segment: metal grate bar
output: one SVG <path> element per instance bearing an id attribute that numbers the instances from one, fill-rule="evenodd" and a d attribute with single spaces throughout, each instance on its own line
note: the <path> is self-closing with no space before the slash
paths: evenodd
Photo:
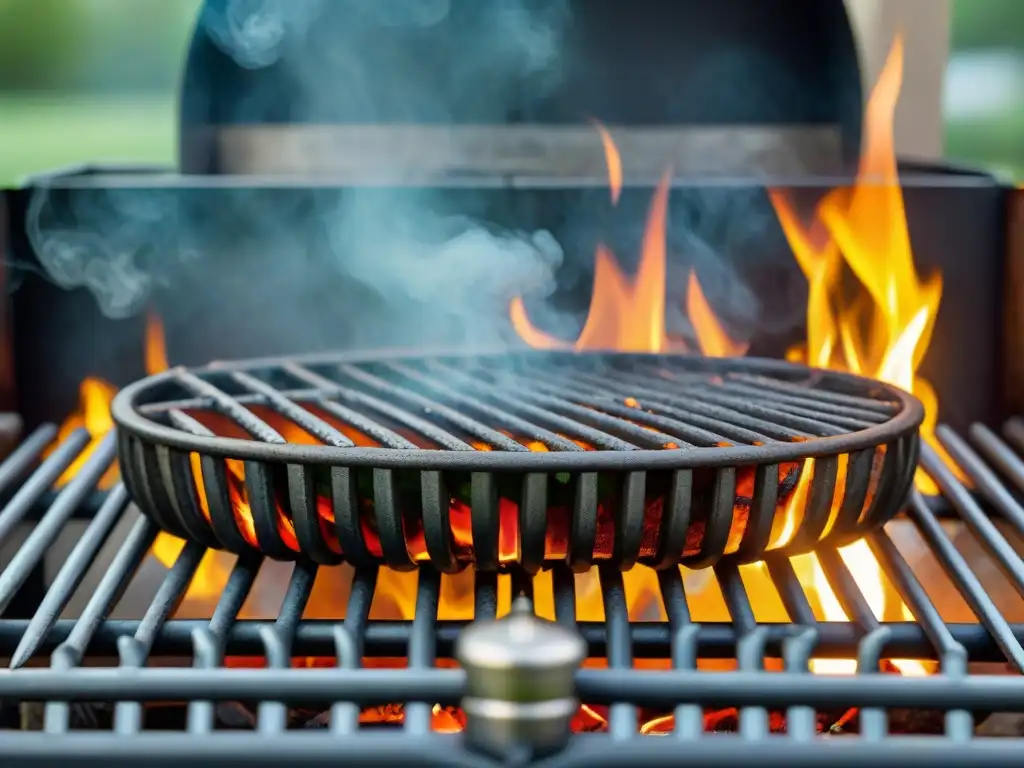
<path id="1" fill-rule="evenodd" d="M 609 669 L 620 670 L 629 670 L 633 665 L 633 656 L 628 609 L 622 573 L 618 569 L 608 568 L 600 568 L 600 579 L 603 598 L 607 639 L 607 656 Z M 638 713 L 635 706 L 627 702 L 613 701 L 609 707 L 608 726 L 612 738 L 621 740 L 628 739 L 636 733 Z"/>
<path id="2" fill-rule="evenodd" d="M 25 582 L 34 568 L 40 563 L 47 550 L 85 497 L 95 488 L 99 480 L 114 459 L 114 438 L 110 436 L 97 445 L 95 450 L 81 469 L 60 493 L 0 575 L 0 614 L 6 609 L 16 592 Z"/>
<path id="3" fill-rule="evenodd" d="M 16 448 L 0 465 L 0 494 L 6 494 L 14 484 L 23 479 L 27 471 L 36 463 L 47 447 L 56 436 L 58 431 L 56 426 L 51 424 L 44 424 L 39 427 L 22 442 Z"/>
<path id="4" fill-rule="evenodd" d="M 509 395 L 507 388 L 497 386 L 481 378 L 474 378 L 437 362 L 429 367 L 442 375 L 456 379 L 459 388 L 482 393 L 501 403 L 504 408 L 525 414 L 539 424 L 547 425 L 548 429 L 540 429 L 531 424 L 521 431 L 529 438 L 531 429 L 537 440 L 556 450 L 582 450 L 577 444 L 549 430 L 554 429 L 573 435 L 595 447 L 607 450 L 630 450 L 633 446 L 614 436 L 545 408 L 525 402 L 517 396 Z M 433 381 L 426 377 L 425 382 Z"/>
<path id="5" fill-rule="evenodd" d="M 343 626 L 337 628 L 335 639 L 336 653 L 339 668 L 348 669 L 355 669 L 360 666 L 366 643 L 366 631 L 369 614 L 378 576 L 378 569 L 373 566 L 357 569 L 354 575 Z M 358 729 L 359 708 L 356 704 L 340 701 L 335 703 L 330 711 L 331 731 L 337 735 L 350 734 Z"/>
<path id="6" fill-rule="evenodd" d="M 394 422 L 413 429 L 433 443 L 449 450 L 468 450 L 472 447 L 464 441 L 428 421 L 376 398 L 344 387 L 338 383 L 294 363 L 284 365 L 284 371 L 305 382 L 316 386 L 331 398 L 344 399 L 356 407 L 368 407 L 386 416 Z M 392 448 L 416 448 L 415 444 L 398 434 L 377 423 L 352 407 L 344 406 L 322 396 L 318 401 L 319 406 L 383 445 Z"/>
<path id="7" fill-rule="evenodd" d="M 336 370 L 346 378 L 364 385 L 381 394 L 414 406 L 436 415 L 465 432 L 495 448 L 506 451 L 520 452 L 529 450 L 518 442 L 474 419 L 452 408 L 367 372 L 353 365 L 339 365 Z"/>
<path id="8" fill-rule="evenodd" d="M 721 432 L 735 440 L 744 440 L 743 433 L 754 437 L 748 442 L 772 440 L 789 440 L 811 436 L 805 432 L 707 403 L 697 407 L 677 397 L 671 388 L 660 388 L 648 381 L 630 379 L 620 386 L 616 376 L 605 378 L 582 372 L 573 379 L 587 383 L 592 392 L 601 393 L 605 395 L 614 394 L 621 400 L 632 397 L 643 407 L 645 402 L 654 409 L 684 423 L 709 432 Z M 557 380 L 538 372 L 540 377 L 556 385 Z M 609 379 L 616 387 L 609 389 Z"/>
<path id="9" fill-rule="evenodd" d="M 518 406 L 511 398 L 490 393 L 503 407 L 496 407 L 444 384 L 436 377 L 430 377 L 403 365 L 392 363 L 387 365 L 387 369 L 439 395 L 445 400 L 455 403 L 462 409 L 472 410 L 496 424 L 500 424 L 523 438 L 539 442 L 554 450 L 582 450 L 573 442 L 539 425 L 548 420 L 550 424 L 550 414 L 542 409 Z M 460 389 L 477 389 L 475 381 L 454 371 L 447 371 L 438 365 L 431 367 L 457 379 Z M 513 415 L 516 410 L 524 412 L 535 418 L 537 423 Z M 566 420 L 561 420 L 562 426 L 572 424 Z"/>
<path id="10" fill-rule="evenodd" d="M 291 660 L 291 653 L 295 632 L 311 594 L 317 570 L 316 566 L 299 563 L 293 570 L 277 619 L 272 627 L 261 628 L 261 633 L 268 667 L 279 669 L 289 669 Z M 257 727 L 261 734 L 280 734 L 286 730 L 288 716 L 287 705 L 283 702 L 266 699 L 259 703 L 257 714 Z"/>
<path id="11" fill-rule="evenodd" d="M 89 434 L 85 429 L 81 429 L 74 432 L 46 458 L 0 512 L 0 546 L 8 538 L 11 532 L 28 514 L 32 508 L 74 461 L 89 442 Z"/>
<path id="12" fill-rule="evenodd" d="M 681 759 L 707 764 L 755 747 L 768 764 L 861 764 L 868 759 L 908 759 L 906 749 L 941 766 L 961 755 L 981 764 L 1008 765 L 1019 759 L 1021 740 L 976 738 L 973 712 L 1024 712 L 1024 678 L 969 674 L 968 661 L 1007 659 L 1020 671 L 1024 626 L 1013 623 L 983 586 L 978 565 L 960 553 L 928 502 L 915 493 L 907 513 L 936 564 L 943 568 L 980 623 L 947 624 L 891 534 L 882 529 L 866 539 L 880 567 L 915 617 L 915 621 L 882 621 L 838 550 L 826 547 L 816 555 L 839 603 L 852 621 L 819 623 L 789 558 L 773 553 L 764 564 L 790 620 L 783 624 L 758 623 L 754 596 L 734 560 L 721 560 L 714 571 L 730 621 L 695 622 L 693 600 L 679 568 L 666 568 L 657 577 L 667 622 L 630 620 L 627 578 L 613 565 L 598 568 L 606 621 L 577 623 L 577 579 L 592 578 L 561 563 L 550 570 L 556 620 L 578 626 L 592 654 L 608 659 L 608 669 L 582 669 L 576 676 L 580 699 L 593 707 L 608 706 L 608 733 L 580 735 L 550 765 L 621 764 L 622 759 L 676 765 Z M 0 701 L 46 701 L 43 727 L 55 738 L 38 742 L 25 733 L 26 750 L 51 758 L 70 743 L 113 764 L 142 745 L 170 745 L 162 759 L 187 745 L 194 759 L 228 760 L 227 743 L 249 764 L 283 764 L 285 743 L 304 761 L 329 744 L 334 764 L 367 764 L 407 743 L 419 746 L 405 764 L 489 764 L 485 757 L 466 752 L 461 742 L 431 733 L 432 706 L 457 706 L 465 682 L 460 670 L 436 667 L 436 659 L 448 656 L 463 623 L 439 618 L 442 575 L 435 570 L 420 571 L 412 622 L 370 621 L 378 574 L 376 565 L 352 569 L 343 623 L 302 619 L 318 570 L 309 563 L 295 566 L 275 621 L 239 620 L 239 611 L 261 568 L 260 558 L 239 559 L 209 621 L 171 618 L 205 552 L 199 545 L 185 545 L 141 621 L 107 619 L 153 542 L 155 525 L 139 518 L 79 619 L 58 619 L 116 524 L 127 514 L 124 488 L 113 490 L 59 572 L 35 615 L 28 622 L 0 619 L 0 654 L 13 650 L 12 666 L 21 668 L 0 677 Z M 942 443 L 970 480 L 970 488 L 926 450 L 921 460 L 956 512 L 958 528 L 970 533 L 1018 591 L 1022 566 L 1001 522 L 986 517 L 980 499 L 991 504 L 1014 530 L 1021 503 L 999 477 L 1012 479 L 1013 441 L 975 427 L 966 441 L 941 427 Z M 513 569 L 509 578 L 493 572 L 475 574 L 474 601 L 477 619 L 498 614 L 499 579 L 510 578 L 513 597 L 543 588 L 526 570 Z M 188 737 L 146 734 L 142 702 L 183 701 L 188 711 Z M 889 734 L 903 708 L 944 712 L 944 736 L 924 740 Z M 233 734 L 213 733 L 220 701 L 253 703 L 251 729 L 274 738 L 239 740 Z M 404 726 L 381 739 L 360 725 L 360 708 L 405 702 Z M 346 741 L 290 732 L 290 707 L 311 702 L 330 707 L 317 721 Z M 72 733 L 75 707 L 113 703 L 113 735 Z M 858 709 L 858 735 L 818 740 L 817 712 Z M 880 658 L 939 658 L 942 674 L 914 679 L 879 671 Z M 737 708 L 739 720 L 736 736 L 705 733 L 704 708 Z M 674 730 L 668 738 L 640 738 L 638 717 L 649 712 L 674 712 Z M 814 675 L 808 670 L 811 657 L 858 658 L 856 676 Z M 291 656 L 335 656 L 336 669 L 292 669 Z M 119 668 L 81 667 L 85 653 L 107 653 L 115 649 L 121 658 Z M 149 656 L 193 654 L 192 668 L 147 667 Z M 266 668 L 224 669 L 226 653 L 265 657 Z M 407 669 L 363 668 L 362 657 L 406 656 Z M 735 658 L 736 671 L 709 673 L 697 667 L 697 658 Z M 635 659 L 671 658 L 671 671 L 634 669 Z M 28 661 L 52 650 L 51 669 L 24 668 Z M 784 672 L 763 672 L 768 657 L 782 657 Z M 773 735 L 776 712 L 785 712 L 785 735 Z M 7 739 L 1 739 L 0 757 L 7 757 Z"/>
<path id="13" fill-rule="evenodd" d="M 194 651 L 194 668 L 206 671 L 215 670 L 222 664 L 226 636 L 237 619 L 238 612 L 250 592 L 263 559 L 256 556 L 240 556 L 232 570 L 208 626 L 194 630 L 192 637 Z M 187 716 L 187 730 L 191 734 L 212 732 L 214 722 L 214 697 L 206 698 L 188 697 L 190 701 Z"/>
<path id="14" fill-rule="evenodd" d="M 109 495 L 58 573 L 38 608 L 13 655 L 10 667 L 15 668 L 23 666 L 34 653 L 69 601 L 115 525 L 120 519 L 128 504 L 128 495 L 123 485 L 118 484 Z"/>
<path id="15" fill-rule="evenodd" d="M 157 640 L 160 631 L 165 625 L 174 608 L 179 604 L 201 562 L 204 552 L 202 547 L 193 543 L 186 543 L 161 583 L 142 620 L 132 636 L 119 636 L 117 645 L 122 669 L 137 670 L 143 667 Z M 142 729 L 143 719 L 142 706 L 136 701 L 118 701 L 115 706 L 114 717 L 114 731 L 124 735 L 137 733 Z"/>
<path id="16" fill-rule="evenodd" d="M 407 657 L 410 671 L 418 672 L 433 669 L 436 658 L 436 632 L 437 614 L 439 605 L 441 574 L 430 567 L 420 569 L 416 605 Z M 423 735 L 430 732 L 431 714 L 431 702 L 411 701 L 406 704 L 404 726 L 407 732 L 414 735 Z"/>

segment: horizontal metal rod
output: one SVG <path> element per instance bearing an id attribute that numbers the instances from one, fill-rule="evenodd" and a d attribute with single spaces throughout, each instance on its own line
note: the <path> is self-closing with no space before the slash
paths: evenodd
<path id="1" fill-rule="evenodd" d="M 364 655 L 368 657 L 406 657 L 412 624 L 397 622 L 369 622 L 366 633 Z M 855 658 L 862 631 L 852 623 L 824 622 L 814 627 L 820 639 L 814 655 L 818 658 Z M 884 624 L 892 633 L 884 653 L 891 658 L 936 659 L 936 654 L 920 625 L 910 622 Z M 665 622 L 632 623 L 630 628 L 634 657 L 645 658 L 670 658 L 672 631 Z M 161 628 L 153 646 L 153 656 L 190 656 L 192 652 L 192 632 L 209 625 L 204 620 L 171 620 Z M 334 621 L 307 620 L 298 625 L 292 653 L 297 656 L 334 656 Z M 952 638 L 966 649 L 972 662 L 1005 662 L 1005 658 L 985 628 L 975 624 L 950 624 Z M 739 634 L 731 623 L 703 623 L 698 631 L 701 658 L 734 658 Z M 243 620 L 234 624 L 226 637 L 226 655 L 263 656 L 266 651 L 260 636 L 261 627 L 274 627 L 274 622 Z M 140 625 L 138 620 L 108 620 L 99 626 L 88 648 L 89 653 L 116 656 L 118 638 L 134 636 Z M 29 620 L 0 620 L 0 657 L 11 655 L 29 625 Z M 606 656 L 606 626 L 599 622 L 581 622 L 578 626 L 592 656 Z M 456 637 L 468 622 L 439 621 L 437 630 L 438 656 L 450 658 Z M 781 642 L 803 627 L 788 624 L 766 624 L 768 656 L 781 657 Z M 39 650 L 39 654 L 49 654 L 68 637 L 77 622 L 72 619 L 62 619 L 56 623 Z M 1024 642 L 1024 625 L 1011 625 L 1014 635 Z"/>
<path id="2" fill-rule="evenodd" d="M 356 766 L 363 768 L 411 766 L 455 768 L 497 768 L 501 763 L 465 750 L 460 736 L 437 734 L 414 736 L 384 732 L 351 734 L 342 741 L 327 732 L 278 733 L 266 738 L 250 733 L 179 734 L 147 733 L 126 738 L 104 733 L 75 733 L 55 738 L 43 733 L 18 733 L 0 740 L 0 761 L 5 765 L 52 765 L 55 760 L 70 761 L 77 767 L 179 765 L 183 762 L 220 766 L 260 766 L 290 768 L 298 763 L 311 766 Z M 1019 767 L 1024 738 L 978 739 L 962 744 L 935 737 L 891 737 L 882 741 L 868 741 L 853 737 L 798 741 L 782 736 L 770 736 L 755 743 L 736 735 L 715 735 L 683 743 L 679 739 L 640 736 L 616 741 L 605 734 L 579 734 L 563 752 L 532 764 L 539 768 L 619 768 L 624 765 L 642 765 L 646 768 L 693 766 L 724 768 L 752 764 L 751 749 L 755 747 L 758 768 L 858 768 L 879 763 L 896 766 L 926 765 L 932 768 L 969 765 L 973 768 Z"/>
<path id="3" fill-rule="evenodd" d="M 697 670 L 582 669 L 575 674 L 578 696 L 589 704 L 629 704 L 670 709 L 684 702 L 714 707 L 750 707 L 783 708 L 800 705 L 824 709 L 856 707 L 892 707 L 943 710 L 1024 712 L 1024 678 L 1017 676 L 976 676 L 952 677 L 941 674 L 920 677 L 880 674 L 858 675 L 766 674 L 758 670 L 710 674 Z M 24 701 L 258 701 L 270 696 L 283 703 L 326 703 L 344 701 L 370 706 L 399 701 L 457 705 L 464 691 L 465 675 L 462 669 L 421 669 L 412 674 L 406 669 L 268 669 L 148 668 L 138 669 L 82 667 L 73 671 L 53 669 L 18 669 L 0 676 L 0 698 Z"/>

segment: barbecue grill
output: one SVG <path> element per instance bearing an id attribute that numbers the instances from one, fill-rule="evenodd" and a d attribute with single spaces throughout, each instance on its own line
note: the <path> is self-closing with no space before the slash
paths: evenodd
<path id="1" fill-rule="evenodd" d="M 861 79 L 844 2 L 795 0 L 664 3 L 566 0 L 581 23 L 562 27 L 545 14 L 559 3 L 520 1 L 551 26 L 568 56 L 547 74 L 530 68 L 538 37 L 508 34 L 507 3 L 454 2 L 442 26 L 415 19 L 364 35 L 363 16 L 388 4 L 207 1 L 184 69 L 179 170 L 87 167 L 45 174 L 4 193 L 0 210 L 6 281 L 21 283 L 0 314 L 0 411 L 16 411 L 31 433 L 0 465 L 0 664 L 0 762 L 118 764 L 548 765 L 861 765 L 870 760 L 1016 766 L 1024 740 L 1024 442 L 1020 270 L 1023 195 L 986 174 L 939 165 L 899 163 L 905 210 L 919 272 L 941 271 L 948 285 L 921 374 L 934 383 L 948 424 L 937 431 L 947 458 L 917 441 L 922 405 L 893 386 L 776 361 L 808 332 L 790 313 L 804 306 L 805 283 L 764 190 L 782 191 L 803 214 L 830 191 L 862 183 L 849 172 L 861 146 Z M 537 287 L 504 280 L 458 282 L 462 260 L 428 291 L 393 267 L 408 242 L 381 244 L 412 209 L 433 224 L 468 216 L 499 233 L 549 231 L 566 249 L 550 305 L 579 313 L 598 244 L 629 253 L 667 163 L 676 168 L 667 205 L 668 285 L 681 268 L 745 283 L 763 306 L 744 361 L 598 352 L 507 351 L 507 300 Z M 90 374 L 123 387 L 104 437 L 52 426 L 74 408 L 76 384 Z M 121 319 L 146 303 L 162 318 L 175 368 L 143 380 L 143 318 Z M 609 206 L 607 155 L 585 115 L 603 120 L 627 159 L 621 192 Z M 431 344 L 503 349 L 501 354 L 344 352 Z M 377 102 L 340 83 L 352 58 L 366 67 Z M 506 67 L 493 78 L 468 55 L 480 47 Z M 936 497 L 909 489 L 916 470 L 935 481 Z M 388 54 L 416 50 L 407 73 Z M 256 31 L 255 49 L 229 37 Z M 427 4 L 393 4 L 397 16 Z"/>
<path id="2" fill-rule="evenodd" d="M 575 693 L 596 719 L 544 765 L 614 765 L 626 759 L 652 764 L 731 765 L 754 746 L 765 764 L 818 765 L 824 759 L 851 766 L 872 759 L 923 759 L 950 766 L 971 759 L 986 765 L 1015 765 L 1022 745 L 1019 721 L 1003 713 L 1024 712 L 1024 681 L 1016 674 L 979 674 L 995 668 L 1024 671 L 1024 609 L 1006 596 L 1024 591 L 1024 564 L 1019 553 L 1024 514 L 1015 494 L 1024 491 L 1024 422 L 1010 421 L 999 435 L 977 424 L 966 439 L 941 427 L 941 441 L 968 475 L 963 483 L 927 448 L 921 465 L 934 478 L 957 516 L 944 521 L 916 491 L 902 515 L 866 538 L 884 572 L 917 619 L 877 619 L 840 554 L 830 545 L 817 550 L 821 565 L 850 622 L 820 622 L 785 553 L 769 553 L 764 566 L 789 619 L 774 623 L 759 618 L 765 598 L 753 596 L 736 562 L 723 559 L 713 569 L 727 618 L 700 616 L 688 571 L 670 568 L 657 575 L 661 619 L 631 622 L 622 572 L 609 562 L 597 571 L 605 621 L 576 621 L 582 579 L 564 563 L 535 578 L 518 566 L 503 574 L 471 570 L 473 615 L 478 621 L 507 611 L 508 591 L 550 606 L 558 625 L 582 637 L 589 657 L 606 663 L 575 671 Z M 417 573 L 412 621 L 379 621 L 370 617 L 387 569 L 372 565 L 322 570 L 308 561 L 295 564 L 276 615 L 263 620 L 237 618 L 261 571 L 273 566 L 251 551 L 238 558 L 213 608 L 201 618 L 174 617 L 206 551 L 200 543 L 187 543 L 160 581 L 149 583 L 145 615 L 112 619 L 118 600 L 154 571 L 146 557 L 159 526 L 135 509 L 122 485 L 108 495 L 27 619 L 0 618 L 0 654 L 12 657 L 12 671 L 0 676 L 4 726 L 25 724 L 43 731 L 0 734 L 0 755 L 14 764 L 73 758 L 99 765 L 136 763 L 161 758 L 260 764 L 492 765 L 498 759 L 459 736 L 430 729 L 438 711 L 457 720 L 468 674 L 437 661 L 450 658 L 465 622 L 437 618 L 446 576 L 428 566 Z M 55 429 L 43 426 L 0 467 L 3 489 L 18 491 L 0 515 L 0 539 L 6 539 L 17 520 L 39 513 L 39 523 L 0 576 L 0 605 L 7 607 L 115 457 L 112 437 L 93 451 L 81 473 L 55 498 L 47 496 L 51 481 L 78 456 L 87 440 L 78 432 L 42 462 L 39 458 Z M 347 595 L 347 606 L 333 621 L 302 618 L 318 577 L 331 579 L 331 590 Z M 880 673 L 880 657 L 936 659 L 939 672 L 923 678 Z M 857 658 L 856 675 L 817 675 L 807 671 L 810 658 Z M 107 566 L 96 560 L 115 527 L 131 528 Z M 332 668 L 289 669 L 294 656 L 327 657 Z M 698 660 L 737 658 L 735 671 L 697 670 Z M 226 669 L 222 665 L 243 656 L 258 656 L 260 668 Z M 366 712 L 391 712 L 390 725 L 367 724 Z M 65 616 L 77 590 L 85 601 L 75 617 Z M 380 668 L 386 657 L 406 659 L 407 669 Z M 907 713 L 938 712 L 923 726 Z M 88 571 L 100 564 L 99 582 L 89 586 Z M 652 660 L 662 660 L 666 668 L 651 672 Z"/>
<path id="3" fill-rule="evenodd" d="M 805 461 L 814 458 L 806 501 L 789 545 L 792 552 L 810 548 L 823 538 L 848 541 L 892 517 L 905 495 L 915 468 L 921 405 L 897 389 L 868 380 L 766 360 L 727 361 L 679 356 L 506 353 L 417 356 L 385 353 L 214 365 L 194 372 L 179 368 L 123 389 L 112 406 L 120 433 L 119 455 L 128 488 L 165 531 L 240 553 L 252 547 L 277 558 L 303 554 L 321 563 L 382 561 L 399 570 L 426 559 L 449 571 L 471 561 L 480 570 L 496 570 L 503 559 L 519 560 L 531 572 L 546 561 L 566 559 L 574 569 L 587 569 L 599 558 L 626 570 L 636 563 L 705 567 L 736 553 L 742 562 L 761 559 L 774 529 L 781 528 Z M 284 437 L 301 429 L 324 445 L 296 445 Z M 189 455 L 200 456 L 202 495 L 197 491 Z M 219 457 L 244 463 L 244 481 L 234 476 Z M 453 530 L 458 516 L 472 534 L 468 547 Z M 250 440 L 210 430 L 210 417 Z M 420 533 L 422 558 L 410 552 L 408 540 Z M 250 509 L 238 520 L 242 481 Z M 245 404 L 269 405 L 271 412 L 262 419 Z"/>

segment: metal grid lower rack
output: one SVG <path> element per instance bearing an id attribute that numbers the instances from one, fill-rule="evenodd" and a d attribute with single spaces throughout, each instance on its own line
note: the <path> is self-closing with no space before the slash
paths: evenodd
<path id="1" fill-rule="evenodd" d="M 542 761 L 545 766 L 728 764 L 750 760 L 754 741 L 757 765 L 863 765 L 866 760 L 927 760 L 933 764 L 1016 765 L 1024 743 L 1020 735 L 986 739 L 976 722 L 989 712 L 1024 713 L 1024 559 L 1024 507 L 1024 422 L 1012 421 L 1000 435 L 976 425 L 966 440 L 942 428 L 940 438 L 967 478 L 963 482 L 926 448 L 921 458 L 957 519 L 944 522 L 924 497 L 913 493 L 904 516 L 866 539 L 870 550 L 916 620 L 881 620 L 841 554 L 832 548 L 818 551 L 817 560 L 849 622 L 820 622 L 792 561 L 778 556 L 765 565 L 788 621 L 763 621 L 764 600 L 752 592 L 739 567 L 724 561 L 713 570 L 726 616 L 703 617 L 688 573 L 674 568 L 651 576 L 665 621 L 630 621 L 628 574 L 609 568 L 584 577 L 559 566 L 548 575 L 470 573 L 472 616 L 495 616 L 510 592 L 548 591 L 557 621 L 578 626 L 591 656 L 604 659 L 607 668 L 584 668 L 575 675 L 580 699 L 603 714 L 603 732 L 575 734 L 565 750 Z M 373 605 L 394 573 L 371 566 L 350 570 L 343 620 L 304 620 L 319 578 L 339 571 L 295 565 L 272 620 L 240 618 L 266 567 L 290 567 L 252 555 L 239 557 L 203 618 L 183 619 L 190 585 L 205 561 L 203 547 L 185 543 L 166 573 L 147 556 L 159 531 L 131 508 L 123 488 L 116 486 L 75 544 L 30 619 L 3 615 L 114 459 L 114 436 L 97 443 L 76 477 L 59 491 L 0 574 L 0 658 L 10 657 L 12 670 L 0 675 L 0 711 L 17 702 L 41 701 L 40 732 L 0 731 L 0 760 L 13 765 L 73 759 L 89 764 L 153 764 L 188 758 L 211 764 L 492 765 L 495 761 L 467 749 L 460 736 L 432 731 L 434 705 L 458 706 L 465 680 L 462 670 L 441 664 L 465 622 L 438 619 L 447 576 L 429 568 L 412 575 L 415 614 L 411 621 L 371 620 Z M 87 436 L 78 432 L 41 462 L 0 512 L 0 546 L 87 444 Z M 0 467 L 0 488 L 9 489 L 34 465 L 55 431 L 43 428 Z M 182 702 L 183 721 L 174 733 L 149 730 L 145 702 Z M 938 734 L 893 734 L 900 710 L 940 711 Z M 403 721 L 382 734 L 361 721 L 360 708 L 405 702 Z M 880 658 L 937 659 L 937 674 L 915 677 L 877 672 Z M 856 733 L 820 735 L 819 712 L 858 709 Z M 835 675 L 810 674 L 810 658 L 857 659 L 861 672 Z M 603 620 L 580 621 L 581 583 L 596 579 Z M 674 714 L 672 728 L 661 737 L 640 735 L 640 714 L 649 710 Z M 708 708 L 736 708 L 736 722 L 729 733 L 706 733 Z M 125 606 L 147 569 L 162 573 L 140 612 Z M 223 731 L 223 702 L 247 702 L 245 732 Z M 295 707 L 314 706 L 321 729 L 295 729 L 289 721 Z M 736 659 L 736 670 L 712 672 L 698 667 L 697 659 Z M 291 658 L 329 657 L 332 668 L 293 669 Z M 258 656 L 260 667 L 224 668 L 237 656 Z M 378 668 L 372 658 L 405 658 L 405 669 Z M 1008 674 L 979 674 L 976 662 L 998 663 Z M 670 660 L 665 670 L 640 668 L 650 659 Z M 944 599 L 935 592 L 940 577 L 952 587 Z M 773 733 L 777 713 L 785 716 L 785 733 Z M 77 600 L 76 618 L 58 618 Z M 906 546 L 906 530 L 919 546 Z M 95 722 L 99 710 L 110 722 Z"/>

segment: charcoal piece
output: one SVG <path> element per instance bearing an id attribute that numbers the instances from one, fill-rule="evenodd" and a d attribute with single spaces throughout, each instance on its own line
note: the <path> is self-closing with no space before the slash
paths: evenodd
<path id="1" fill-rule="evenodd" d="M 253 709 L 239 701 L 218 702 L 215 707 L 215 718 L 218 728 L 230 730 L 245 729 L 255 729 L 257 719 Z"/>
<path id="2" fill-rule="evenodd" d="M 113 723 L 113 703 L 70 702 L 69 707 L 69 730 L 109 730 Z M 46 702 L 22 702 L 19 708 L 20 712 L 20 725 L 22 730 L 31 731 L 39 731 L 43 729 L 45 717 Z"/>

